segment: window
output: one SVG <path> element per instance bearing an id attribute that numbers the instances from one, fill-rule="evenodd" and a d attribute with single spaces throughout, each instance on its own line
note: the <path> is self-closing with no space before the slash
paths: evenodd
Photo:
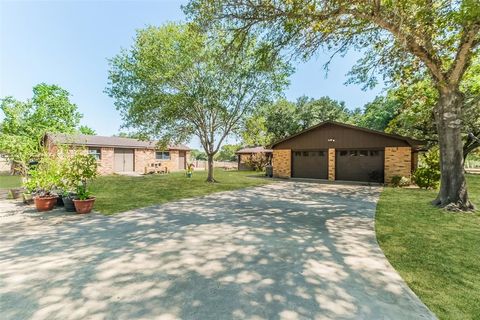
<path id="1" fill-rule="evenodd" d="M 357 150 L 350 150 L 349 155 L 352 156 L 357 156 L 358 154 Z"/>
<path id="2" fill-rule="evenodd" d="M 296 151 L 294 154 L 295 156 L 299 157 L 303 154 L 300 152 Z"/>
<path id="3" fill-rule="evenodd" d="M 349 153 L 347 151 L 340 151 L 340 156 L 345 156 Z"/>
<path id="4" fill-rule="evenodd" d="M 306 152 L 303 152 L 303 156 L 308 157 L 309 156 L 309 152 L 308 151 L 304 151 Z"/>
<path id="5" fill-rule="evenodd" d="M 156 159 L 159 160 L 169 160 L 170 158 L 170 153 L 167 151 L 157 151 L 156 154 Z"/>
<path id="6" fill-rule="evenodd" d="M 366 150 L 360 150 L 359 153 L 360 156 L 368 156 L 369 152 Z"/>
<path id="7" fill-rule="evenodd" d="M 370 156 L 379 156 L 379 151 L 370 151 Z"/>
<path id="8" fill-rule="evenodd" d="M 325 156 L 325 152 L 324 151 L 320 151 L 319 150 L 318 155 L 322 157 Z"/>
<path id="9" fill-rule="evenodd" d="M 95 158 L 97 161 L 101 160 L 101 149 L 99 148 L 89 148 L 88 150 L 88 154 Z"/>

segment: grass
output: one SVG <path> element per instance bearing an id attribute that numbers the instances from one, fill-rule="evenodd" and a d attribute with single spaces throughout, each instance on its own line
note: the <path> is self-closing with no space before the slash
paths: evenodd
<path id="1" fill-rule="evenodd" d="M 0 189 L 4 189 L 20 187 L 22 183 L 21 182 L 21 177 L 19 176 L 4 175 L 0 175 Z"/>
<path id="2" fill-rule="evenodd" d="M 271 182 L 257 173 L 241 171 L 233 171 L 215 170 L 215 178 L 220 182 L 216 183 L 209 183 L 205 182 L 206 176 L 206 172 L 202 171 L 194 172 L 192 179 L 186 178 L 183 172 L 171 173 L 167 175 L 153 175 L 137 177 L 119 176 L 105 176 L 97 178 L 91 186 L 92 192 L 96 197 L 95 210 L 104 213 L 109 214 L 121 212 L 136 208 L 159 204 L 180 199 L 205 195 L 216 192 L 232 190 L 265 184 Z"/>
<path id="3" fill-rule="evenodd" d="M 402 189 L 386 188 L 382 194 L 377 207 L 376 224 L 377 237 L 381 247 L 390 262 L 412 289 L 429 308 L 441 319 L 479 319 L 480 315 L 480 210 L 473 213 L 454 213 L 435 208 L 429 203 L 436 197 L 436 191 L 429 191 L 414 189 Z M 480 176 L 467 175 L 470 199 L 480 208 Z"/>

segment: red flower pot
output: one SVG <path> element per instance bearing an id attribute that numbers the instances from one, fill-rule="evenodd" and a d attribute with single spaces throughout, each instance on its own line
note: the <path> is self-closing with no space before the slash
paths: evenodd
<path id="1" fill-rule="evenodd" d="M 53 209 L 57 201 L 57 196 L 47 196 L 45 197 L 35 197 L 34 200 L 35 206 L 37 210 L 37 211 L 42 212 L 49 211 Z"/>
<path id="2" fill-rule="evenodd" d="M 95 197 L 84 200 L 80 200 L 76 199 L 73 200 L 76 212 L 80 214 L 85 214 L 90 213 L 93 207 L 95 201 Z"/>

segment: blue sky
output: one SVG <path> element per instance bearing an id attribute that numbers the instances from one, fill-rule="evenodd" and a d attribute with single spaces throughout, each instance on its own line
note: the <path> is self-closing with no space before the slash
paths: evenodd
<path id="1" fill-rule="evenodd" d="M 0 0 L 0 97 L 11 95 L 19 99 L 26 99 L 32 96 L 31 88 L 36 84 L 43 82 L 57 84 L 66 89 L 72 94 L 72 100 L 84 115 L 82 123 L 94 128 L 100 135 L 110 135 L 118 133 L 122 120 L 113 105 L 113 101 L 103 91 L 107 83 L 108 58 L 112 57 L 123 48 L 130 47 L 136 30 L 147 25 L 159 25 L 168 21 L 178 21 L 184 19 L 180 6 L 184 1 L 163 0 L 153 1 L 12 1 Z M 346 74 L 359 56 L 355 52 L 343 58 L 339 57 L 333 61 L 327 79 L 322 66 L 328 58 L 328 53 L 320 53 L 317 58 L 305 63 L 297 63 L 296 72 L 291 78 L 291 84 L 286 93 L 287 98 L 293 100 L 302 95 L 314 97 L 328 96 L 346 102 L 347 107 L 352 108 L 361 107 L 381 92 L 381 87 L 364 92 L 359 86 L 351 85 L 345 86 Z M 194 139 L 191 146 L 198 146 Z"/>

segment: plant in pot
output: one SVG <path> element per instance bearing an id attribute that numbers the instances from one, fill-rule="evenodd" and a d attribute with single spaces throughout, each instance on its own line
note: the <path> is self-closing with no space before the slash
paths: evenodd
<path id="1" fill-rule="evenodd" d="M 51 155 L 44 155 L 40 160 L 36 167 L 30 171 L 30 176 L 28 186 L 31 190 L 35 190 L 34 196 L 33 198 L 37 211 L 43 212 L 52 210 L 57 201 L 57 195 L 53 192 L 57 187 L 60 184 L 61 172 L 59 164 L 59 159 Z"/>
<path id="2" fill-rule="evenodd" d="M 93 208 L 95 197 L 92 197 L 87 184 L 97 176 L 97 162 L 95 158 L 90 155 L 77 153 L 72 156 L 69 162 L 68 184 L 71 186 L 75 185 L 76 191 L 76 199 L 72 199 L 77 213 L 90 213 Z"/>

